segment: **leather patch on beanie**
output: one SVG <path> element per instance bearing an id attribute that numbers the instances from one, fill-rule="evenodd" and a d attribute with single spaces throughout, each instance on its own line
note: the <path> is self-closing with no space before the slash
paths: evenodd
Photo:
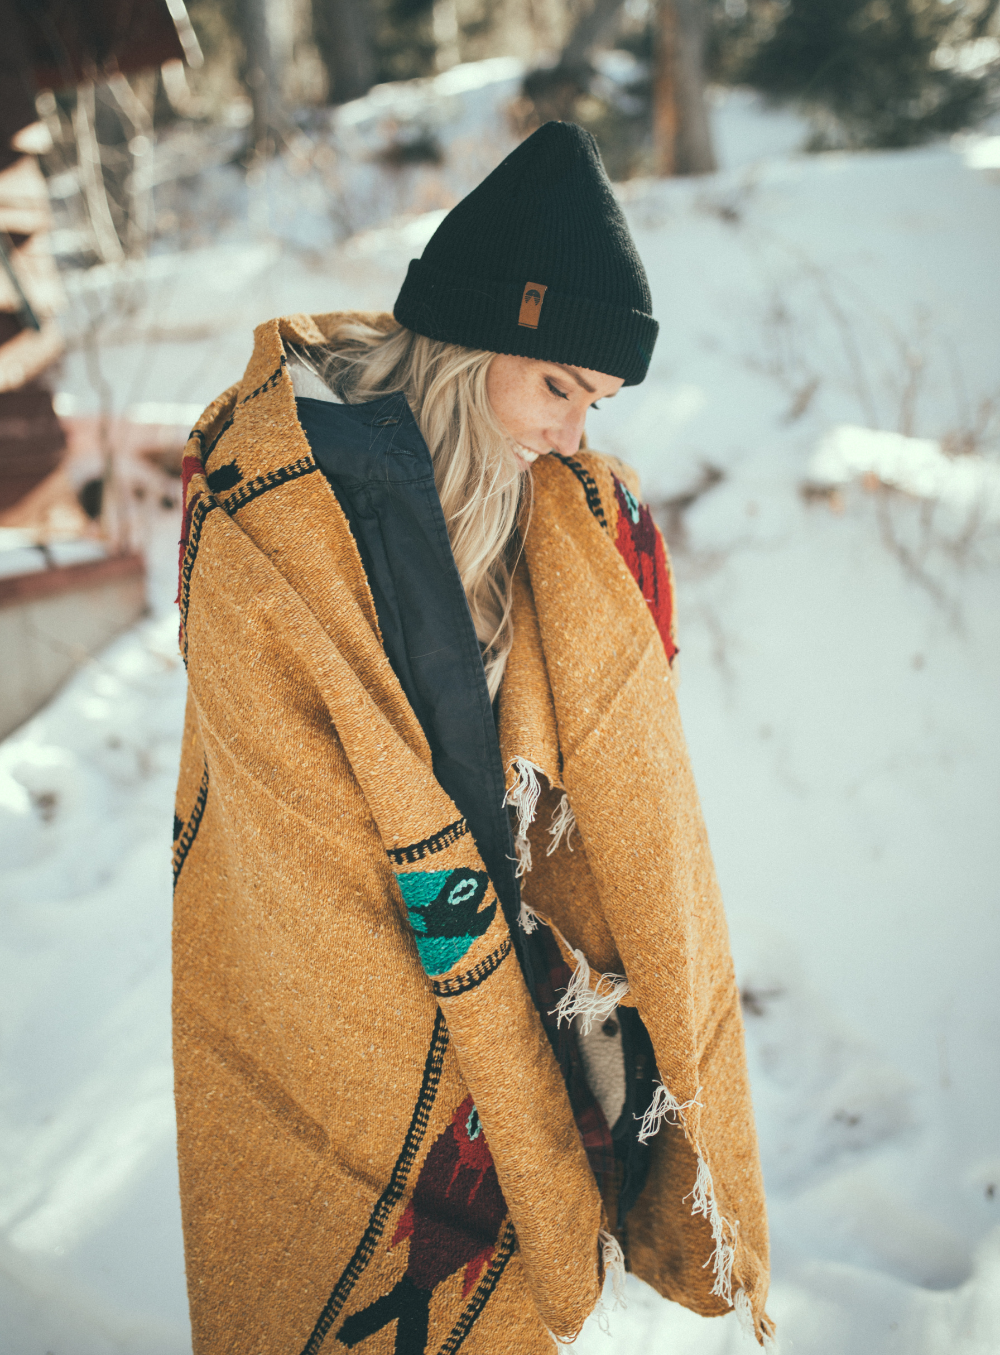
<path id="1" fill-rule="evenodd" d="M 525 285 L 521 300 L 518 325 L 534 329 L 538 327 L 539 320 L 542 304 L 548 286 L 528 281 Z"/>

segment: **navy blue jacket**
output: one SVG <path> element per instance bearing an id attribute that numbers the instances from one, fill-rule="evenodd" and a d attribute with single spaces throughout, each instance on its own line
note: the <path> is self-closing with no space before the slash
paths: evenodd
<path id="1" fill-rule="evenodd" d="M 573 1030 L 555 1023 L 550 1007 L 553 970 L 565 967 L 546 927 L 527 935 L 518 923 L 520 901 L 511 825 L 504 806 L 505 786 L 499 742 L 477 635 L 452 551 L 434 477 L 431 456 L 404 394 L 394 392 L 369 403 L 348 405 L 299 396 L 296 401 L 298 418 L 315 458 L 347 518 L 368 579 L 388 659 L 432 749 L 434 775 L 465 818 L 500 900 L 524 976 L 563 1072 L 578 1124 L 592 1106 Z M 618 1194 L 620 1223 L 642 1188 L 648 1171 L 648 1149 L 637 1142 L 635 1111 L 650 1103 L 656 1069 L 649 1037 L 634 1009 L 619 1009 L 626 1069 L 626 1106 L 613 1132 L 615 1157 L 624 1164 Z"/>

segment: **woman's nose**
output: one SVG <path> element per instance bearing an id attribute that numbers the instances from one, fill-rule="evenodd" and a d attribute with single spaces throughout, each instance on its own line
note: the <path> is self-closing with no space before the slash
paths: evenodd
<path id="1" fill-rule="evenodd" d="M 568 416 L 560 425 L 549 430 L 547 436 L 553 449 L 563 455 L 570 456 L 575 454 L 579 449 L 585 426 L 586 414 Z"/>

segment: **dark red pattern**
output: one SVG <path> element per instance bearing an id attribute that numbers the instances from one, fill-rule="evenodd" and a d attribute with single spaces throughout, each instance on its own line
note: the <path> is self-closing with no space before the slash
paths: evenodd
<path id="1" fill-rule="evenodd" d="M 469 1294 L 491 1256 L 507 1211 L 488 1145 L 470 1094 L 454 1113 L 448 1128 L 434 1142 L 418 1177 L 410 1203 L 404 1213 L 389 1246 L 411 1238 L 406 1274 L 420 1290 L 431 1291 L 445 1278 L 465 1266 L 463 1294 Z"/>
<path id="2" fill-rule="evenodd" d="M 507 1211 L 486 1139 L 471 1095 L 454 1111 L 450 1124 L 435 1140 L 417 1178 L 413 1194 L 389 1244 L 391 1249 L 408 1238 L 410 1242 L 406 1270 L 390 1290 L 346 1319 L 337 1334 L 338 1343 L 351 1349 L 395 1321 L 394 1355 L 425 1355 L 432 1295 L 437 1284 L 464 1267 L 463 1299 L 473 1290 L 494 1253 Z"/>
<path id="3" fill-rule="evenodd" d="M 663 540 L 654 523 L 648 506 L 640 503 L 617 477 L 613 477 L 619 512 L 616 545 L 638 585 L 660 633 L 668 659 L 671 663 L 678 651 L 672 637 L 673 593 Z"/>

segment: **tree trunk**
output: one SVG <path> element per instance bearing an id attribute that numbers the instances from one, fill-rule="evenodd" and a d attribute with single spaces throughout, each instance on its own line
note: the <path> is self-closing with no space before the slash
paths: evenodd
<path id="1" fill-rule="evenodd" d="M 435 68 L 440 72 L 451 68 L 460 62 L 460 31 L 456 0 L 434 0 L 432 12 L 432 28 L 435 45 Z"/>
<path id="2" fill-rule="evenodd" d="M 613 32 L 625 0 L 593 0 L 592 7 L 578 19 L 561 53 L 559 65 L 572 70 L 585 64 L 592 49 Z"/>
<path id="3" fill-rule="evenodd" d="M 710 173 L 716 168 L 705 96 L 703 57 L 704 36 L 702 0 L 658 0 L 656 62 L 654 81 L 653 127 L 655 171 L 662 176 Z"/>
<path id="4" fill-rule="evenodd" d="M 973 24 L 971 30 L 971 38 L 976 39 L 981 38 L 987 34 L 994 17 L 1000 4 L 1000 0 L 987 0 Z"/>
<path id="5" fill-rule="evenodd" d="M 253 114 L 251 132 L 254 151 L 257 156 L 272 154 L 276 143 L 275 133 L 278 116 L 280 92 L 280 82 L 268 25 L 268 0 L 237 0 L 238 31 L 245 48 L 245 68 L 244 79 L 251 99 Z"/>
<path id="6" fill-rule="evenodd" d="M 313 13 L 316 42 L 328 74 L 329 86 L 328 102 L 342 104 L 362 96 L 370 89 L 375 79 L 375 64 L 371 35 L 370 0 L 313 0 Z"/>

